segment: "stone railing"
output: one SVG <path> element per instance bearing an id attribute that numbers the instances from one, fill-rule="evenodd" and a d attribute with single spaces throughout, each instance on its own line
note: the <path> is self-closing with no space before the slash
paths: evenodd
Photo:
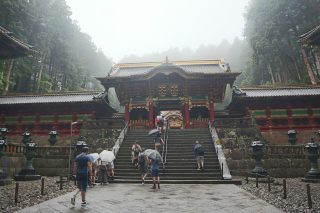
<path id="1" fill-rule="evenodd" d="M 115 143 L 115 144 L 112 149 L 113 152 L 116 157 L 117 155 L 117 154 L 121 146 L 126 134 L 127 134 L 128 128 L 128 124 L 127 122 L 124 128 L 121 132 L 118 138 Z"/>
<path id="2" fill-rule="evenodd" d="M 130 129 L 144 129 L 148 128 L 148 120 L 130 120 Z"/>
<path id="3" fill-rule="evenodd" d="M 7 144 L 4 148 L 4 153 L 8 153 L 6 154 L 13 153 L 24 153 L 25 151 L 25 146 L 21 144 Z"/>
<path id="4" fill-rule="evenodd" d="M 42 158 L 55 156 L 57 157 L 68 156 L 69 154 L 69 147 L 67 146 L 40 146 L 42 147 L 37 147 L 36 156 L 34 157 L 38 158 Z M 24 153 L 25 151 L 25 145 L 21 144 L 9 144 L 4 147 L 4 154 L 10 156 L 10 155 L 14 155 L 16 153 Z"/>
<path id="5" fill-rule="evenodd" d="M 211 126 L 211 124 L 209 121 L 208 124 L 209 129 L 212 139 L 213 144 L 214 144 L 217 155 L 222 173 L 223 179 L 232 179 L 228 165 L 223 151 L 222 147 L 220 143 L 220 140 L 217 133 L 215 128 Z"/>
<path id="6" fill-rule="evenodd" d="M 191 118 L 190 121 L 190 126 L 193 128 L 207 128 L 208 126 L 209 118 Z"/>

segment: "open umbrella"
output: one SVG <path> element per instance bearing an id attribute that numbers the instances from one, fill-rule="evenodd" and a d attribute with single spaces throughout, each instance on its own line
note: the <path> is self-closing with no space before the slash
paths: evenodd
<path id="1" fill-rule="evenodd" d="M 151 129 L 153 130 L 150 130 L 148 134 L 149 136 L 160 133 L 160 130 L 156 129 Z"/>
<path id="2" fill-rule="evenodd" d="M 115 156 L 113 152 L 111 151 L 104 150 L 99 154 L 101 161 L 112 162 L 115 158 Z"/>
<path id="3" fill-rule="evenodd" d="M 95 163 L 99 157 L 100 157 L 98 153 L 91 153 L 89 154 L 88 155 L 89 159 L 90 157 L 91 162 Z"/>
<path id="4" fill-rule="evenodd" d="M 162 157 L 158 151 L 151 149 L 146 149 L 144 152 L 145 155 L 149 158 L 154 160 L 158 160 L 162 162 Z"/>

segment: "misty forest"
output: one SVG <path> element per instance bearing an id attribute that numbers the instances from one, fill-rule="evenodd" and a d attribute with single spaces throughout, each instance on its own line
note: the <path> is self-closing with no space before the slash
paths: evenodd
<path id="1" fill-rule="evenodd" d="M 0 25 L 13 33 L 15 37 L 33 46 L 37 53 L 29 57 L 25 57 L 0 61 L 0 90 L 1 94 L 20 93 L 43 93 L 63 91 L 76 91 L 98 89 L 103 89 L 94 77 L 107 75 L 113 63 L 111 58 L 96 47 L 89 35 L 82 32 L 77 22 L 71 19 L 71 11 L 64 0 L 14 0 L 1 0 L 0 5 Z M 225 40 L 218 45 L 200 45 L 196 51 L 188 49 L 171 48 L 164 52 L 154 53 L 140 57 L 133 55 L 127 56 L 119 62 L 138 62 L 163 61 L 167 55 L 169 60 L 218 59 L 222 58 L 229 63 L 232 71 L 243 72 L 235 83 L 240 86 L 273 85 L 287 85 L 310 84 L 298 41 L 299 37 L 320 23 L 320 0 L 251 0 L 245 14 L 246 23 L 244 31 L 244 40 L 236 39 L 231 43 Z"/>

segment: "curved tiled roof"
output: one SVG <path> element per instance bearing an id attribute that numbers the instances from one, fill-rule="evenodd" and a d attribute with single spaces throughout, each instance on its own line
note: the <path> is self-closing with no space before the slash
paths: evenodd
<path id="1" fill-rule="evenodd" d="M 293 88 L 288 87 L 285 87 L 281 88 L 241 88 L 241 89 L 245 94 L 245 95 L 240 97 L 275 97 L 284 96 L 282 97 L 289 96 L 313 96 L 320 95 L 320 87 L 291 87 Z"/>
<path id="2" fill-rule="evenodd" d="M 19 40 L 13 36 L 11 32 L 0 26 L 0 59 L 4 59 L 13 58 L 24 56 L 32 54 L 37 53 L 36 51 L 32 49 L 33 47 Z"/>
<path id="3" fill-rule="evenodd" d="M 165 63 L 159 62 L 135 63 L 122 64 L 118 64 L 114 66 L 112 71 L 110 77 L 127 77 L 141 75 L 148 75 L 151 71 L 164 68 L 176 68 L 181 70 L 188 74 L 212 74 L 229 72 L 230 70 L 228 64 L 223 63 L 221 60 L 200 60 L 198 61 L 177 61 L 163 62 Z"/>
<path id="4" fill-rule="evenodd" d="M 320 25 L 317 26 L 306 33 L 298 37 L 301 38 L 297 41 L 302 43 L 304 42 L 307 42 L 310 38 L 312 41 L 312 38 L 320 34 Z"/>
<path id="5" fill-rule="evenodd" d="M 100 99 L 103 95 L 104 94 L 100 91 L 92 91 L 88 92 L 80 92 L 60 93 L 50 94 L 28 95 L 24 95 L 4 96 L 0 96 L 0 106 L 2 105 L 17 104 L 30 104 L 51 103 L 57 103 L 78 102 L 91 102 L 95 100 L 96 99 Z"/>

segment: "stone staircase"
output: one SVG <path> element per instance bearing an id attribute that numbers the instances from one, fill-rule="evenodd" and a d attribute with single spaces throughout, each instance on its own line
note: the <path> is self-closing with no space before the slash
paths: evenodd
<path id="1" fill-rule="evenodd" d="M 222 180 L 222 175 L 214 147 L 211 141 L 211 137 L 208 129 L 194 129 L 176 130 L 170 129 L 169 132 L 167 147 L 167 158 L 165 163 L 160 170 L 160 175 L 161 183 L 173 183 L 177 184 L 182 183 L 188 183 L 192 184 L 197 183 L 237 183 L 235 182 Z M 131 146 L 136 140 L 143 148 L 150 149 L 154 149 L 153 137 L 148 135 L 148 130 L 136 129 L 138 130 L 130 130 L 127 134 L 122 144 L 115 161 L 115 182 L 130 183 L 140 183 L 140 175 L 138 169 L 133 167 L 131 163 Z M 205 151 L 205 169 L 198 172 L 193 151 L 193 146 L 196 140 L 199 140 L 203 146 Z M 152 182 L 152 178 L 149 174 L 146 182 Z"/>

